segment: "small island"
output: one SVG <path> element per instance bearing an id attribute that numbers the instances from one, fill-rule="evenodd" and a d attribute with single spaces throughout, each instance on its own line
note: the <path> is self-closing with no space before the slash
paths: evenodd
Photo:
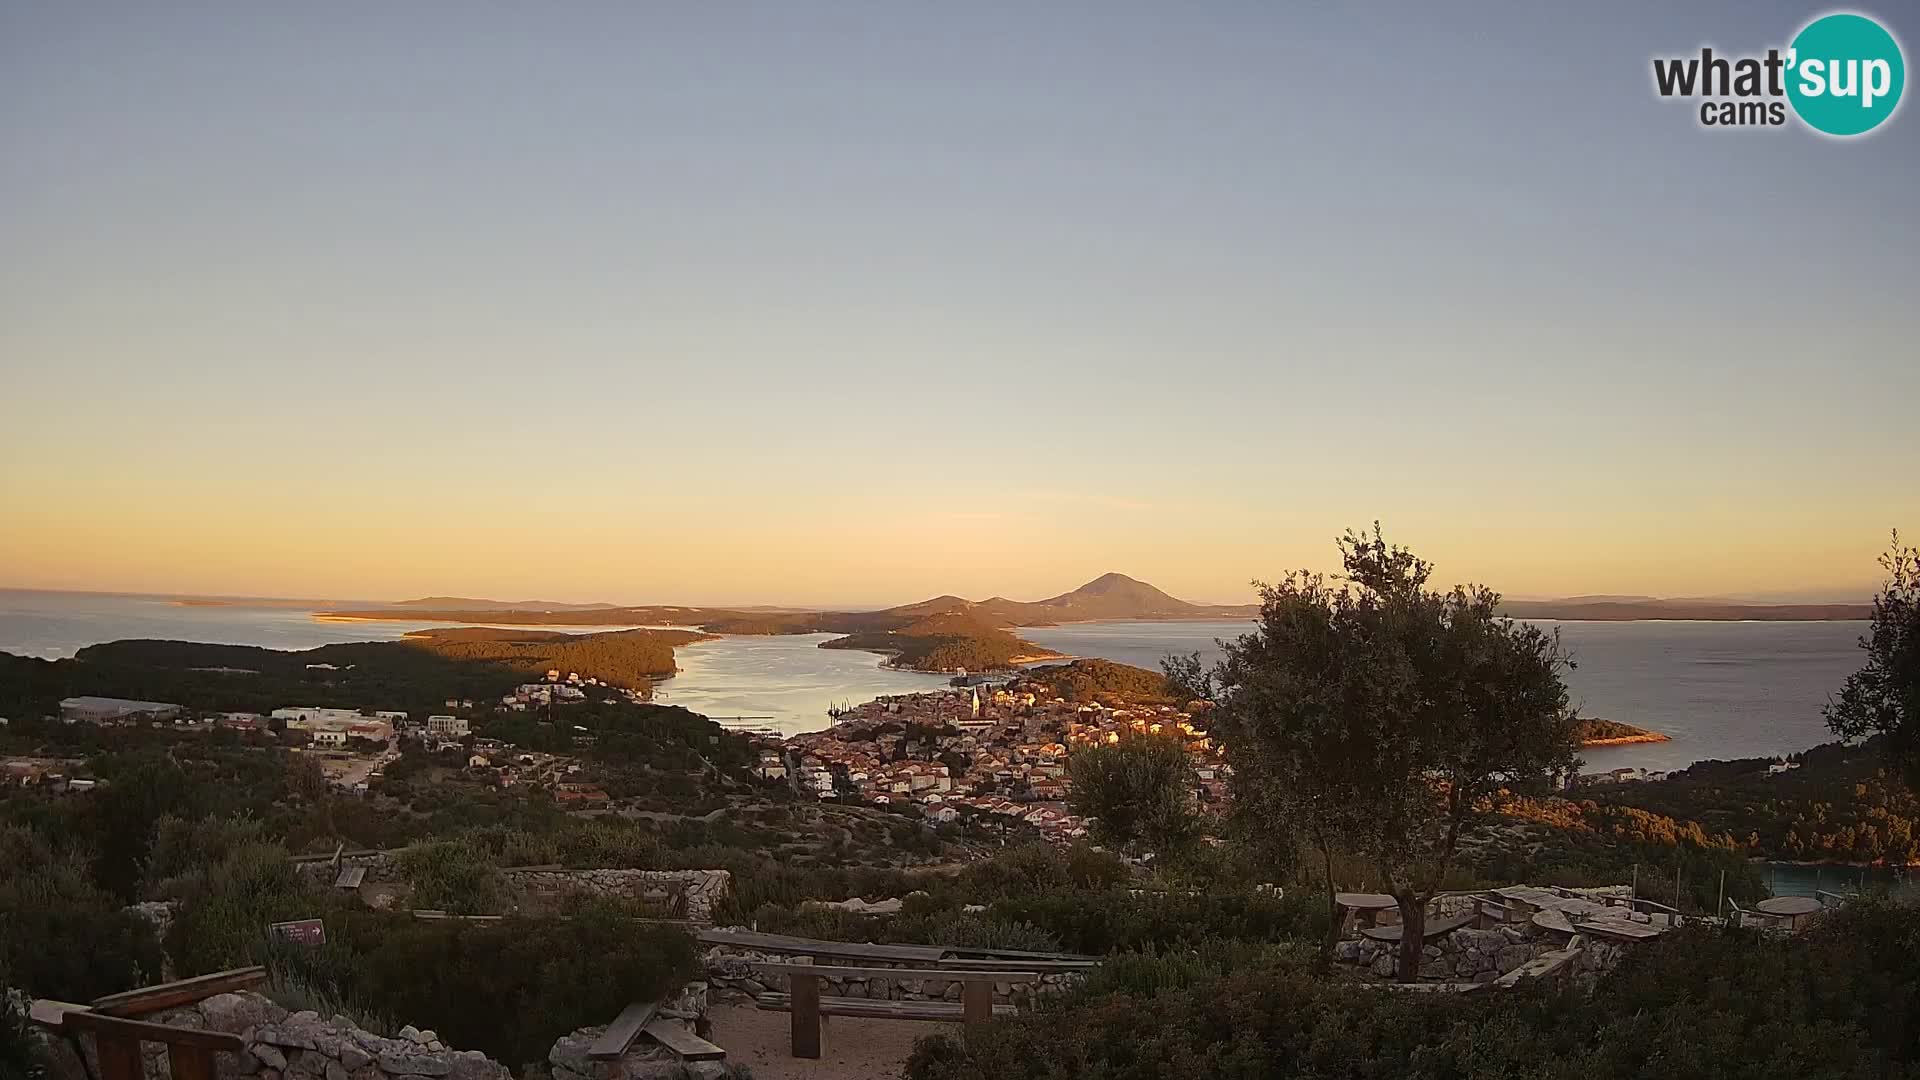
<path id="1" fill-rule="evenodd" d="M 1582 748 L 1602 747 L 1671 741 L 1669 736 L 1620 722 L 1594 718 L 1582 717 L 1577 722 L 1577 734 Z"/>
<path id="2" fill-rule="evenodd" d="M 941 673 L 1003 671 L 1034 661 L 1063 658 L 1058 654 L 964 612 L 942 612 L 895 629 L 858 632 L 821 643 L 821 648 L 866 650 L 889 655 L 888 666 L 910 670 Z"/>

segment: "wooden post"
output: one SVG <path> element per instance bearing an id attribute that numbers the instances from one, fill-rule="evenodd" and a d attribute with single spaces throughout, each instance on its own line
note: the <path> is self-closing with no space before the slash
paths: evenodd
<path id="1" fill-rule="evenodd" d="M 1725 909 L 1725 884 L 1726 872 L 1723 868 L 1720 874 L 1718 896 L 1715 911 L 1715 917 L 1723 917 Z"/>
<path id="2" fill-rule="evenodd" d="M 144 1071 L 139 1041 L 135 1038 L 103 1032 L 95 1032 L 95 1042 L 100 1070 L 101 1080 L 144 1080 Z"/>
<path id="3" fill-rule="evenodd" d="M 792 1056 L 796 1058 L 820 1059 L 822 1050 L 819 979 L 816 975 L 791 972 L 789 978 Z"/>
<path id="4" fill-rule="evenodd" d="M 1673 923 L 1676 927 L 1681 924 L 1681 863 L 1678 851 L 1676 851 L 1676 864 L 1674 894 L 1674 908 Z"/>
<path id="5" fill-rule="evenodd" d="M 1631 901 L 1637 901 L 1638 897 L 1638 865 L 1636 860 L 1633 865 L 1632 874 Z M 1636 905 L 1630 901 L 1629 907 L 1632 908 Z"/>
<path id="6" fill-rule="evenodd" d="M 993 1009 L 993 982 L 981 980 L 963 982 L 962 998 L 964 1023 L 970 1026 L 983 1024 L 991 1020 Z"/>
<path id="7" fill-rule="evenodd" d="M 172 1080 L 215 1080 L 215 1066 L 214 1051 L 208 1047 L 178 1044 L 171 1044 L 167 1047 Z"/>

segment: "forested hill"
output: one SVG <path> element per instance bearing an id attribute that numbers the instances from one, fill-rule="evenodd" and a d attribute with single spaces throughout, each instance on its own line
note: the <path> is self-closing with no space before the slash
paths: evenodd
<path id="1" fill-rule="evenodd" d="M 438 711 L 446 699 L 495 699 L 506 690 L 555 667 L 635 690 L 674 672 L 674 647 L 709 636 L 691 631 L 631 631 L 573 635 L 542 631 L 458 628 L 384 642 L 341 643 L 300 651 L 161 640 L 126 640 L 85 647 L 74 658 L 52 661 L 0 653 L 0 716 L 52 715 L 65 696 L 95 695 L 166 701 L 199 710 L 261 712 L 292 705 L 403 709 L 414 712 Z"/>
<path id="2" fill-rule="evenodd" d="M 964 613 L 942 611 L 898 629 L 860 632 L 822 643 L 823 648 L 859 649 L 890 654 L 894 666 L 929 672 L 984 671 L 1005 669 L 1018 662 L 1054 657 L 1059 655 Z"/>

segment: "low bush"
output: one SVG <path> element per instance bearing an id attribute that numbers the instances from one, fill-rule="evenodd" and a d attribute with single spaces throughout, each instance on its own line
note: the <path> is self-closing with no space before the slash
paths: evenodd
<path id="1" fill-rule="evenodd" d="M 1032 924 L 954 910 L 922 915 L 900 915 L 887 929 L 888 941 L 947 945 L 962 948 L 1048 952 L 1061 950 L 1061 943 L 1055 935 Z"/>
<path id="2" fill-rule="evenodd" d="M 544 1060 L 553 1040 L 581 1026 L 609 1023 L 631 1001 L 660 999 L 699 974 L 693 939 L 680 928 L 633 921 L 607 908 L 586 908 L 568 919 L 509 918 L 499 923 L 433 922 L 375 912 L 350 912 L 328 920 L 328 945 L 284 952 L 279 970 L 321 999 L 349 1004 L 355 1011 L 433 1029 L 451 1046 L 480 1049 L 513 1067 Z"/>
<path id="3" fill-rule="evenodd" d="M 506 902 L 507 887 L 496 857 L 475 840 L 461 839 L 427 844 L 410 848 L 400 856 L 400 869 L 411 888 L 412 907 L 464 913 L 499 913 Z"/>
<path id="4" fill-rule="evenodd" d="M 1174 1076 L 1358 1080 L 1390 1076 L 1472 1080 L 1653 1080 L 1679 1076 L 1734 1080 L 1758 1076 L 1842 1080 L 1915 1075 L 1920 1063 L 1920 920 L 1912 908 L 1859 903 L 1791 939 L 1696 925 L 1632 952 L 1585 997 L 1543 986 L 1492 995 L 1406 995 L 1316 974 L 1306 945 L 1243 959 L 1231 945 L 1204 945 L 1189 953 L 1114 957 L 1084 988 L 1045 1008 L 965 1032 L 922 1039 L 907 1067 L 907 1080 L 1030 1080 Z"/>
<path id="5" fill-rule="evenodd" d="M 4 972 L 0 972 L 0 1080 L 38 1080 L 46 1074 L 45 1062 L 39 1045 L 28 1028 L 27 1000 L 24 994 L 7 985 Z"/>
<path id="6" fill-rule="evenodd" d="M 158 980 L 163 955 L 149 922 L 121 908 L 120 901 L 90 881 L 86 859 L 77 852 L 56 850 L 34 831 L 18 826 L 0 826 L 0 974 L 35 996 L 80 1002 Z"/>
<path id="7" fill-rule="evenodd" d="M 1066 951 L 1100 954 L 1127 949 L 1190 947 L 1211 939 L 1272 942 L 1294 939 L 1312 939 L 1325 932 L 1327 913 L 1322 899 L 1299 892 L 1283 896 L 1250 891 L 1217 894 L 1182 890 L 1155 892 L 1120 888 L 1101 891 L 1058 890 L 995 900 L 987 909 L 997 919 L 1034 926 L 1054 936 Z"/>

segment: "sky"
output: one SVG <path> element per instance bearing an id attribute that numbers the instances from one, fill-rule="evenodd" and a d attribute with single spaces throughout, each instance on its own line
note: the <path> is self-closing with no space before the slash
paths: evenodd
<path id="1" fill-rule="evenodd" d="M 1892 528 L 1920 535 L 1920 291 L 1920 118 L 1908 104 L 1874 135 L 1841 142 L 1799 128 L 1705 131 L 1688 104 L 1654 96 L 1651 57 L 1779 46 L 1823 7 L 1736 0 L 1680 4 L 860 3 L 39 3 L 0 1 L 0 586 L 351 598 L 437 594 L 643 603 L 884 603 L 947 592 L 1037 599 L 1117 569 L 1194 601 L 1247 602 L 1250 581 L 1332 564 L 1334 536 L 1377 520 L 1453 580 L 1483 581 L 1510 595 L 1864 597 Z M 1890 4 L 1881 14 L 1913 55 L 1920 13 Z"/>

